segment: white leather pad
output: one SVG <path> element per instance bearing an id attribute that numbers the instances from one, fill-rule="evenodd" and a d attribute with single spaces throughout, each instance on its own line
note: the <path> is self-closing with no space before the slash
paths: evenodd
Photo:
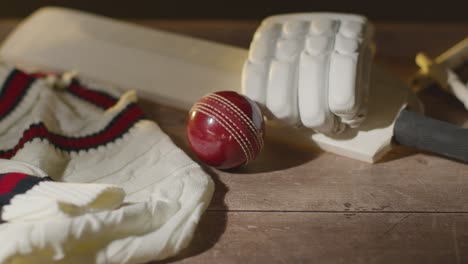
<path id="1" fill-rule="evenodd" d="M 332 134 L 342 132 L 346 126 L 357 127 L 365 119 L 367 107 L 365 103 L 368 92 L 370 68 L 372 57 L 372 44 L 373 28 L 365 17 L 357 15 L 326 13 L 307 13 L 275 16 L 265 19 L 257 31 L 250 47 L 249 57 L 245 63 L 243 71 L 242 88 L 244 93 L 265 106 L 274 117 L 289 125 L 301 125 L 320 132 Z"/>

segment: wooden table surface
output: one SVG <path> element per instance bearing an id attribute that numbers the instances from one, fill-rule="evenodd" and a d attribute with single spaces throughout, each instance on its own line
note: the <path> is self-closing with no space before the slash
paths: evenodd
<path id="1" fill-rule="evenodd" d="M 377 164 L 369 164 L 328 153 L 299 150 L 267 140 L 267 146 L 257 161 L 245 168 L 229 171 L 220 171 L 206 168 L 216 183 L 216 190 L 211 204 L 202 219 L 192 242 L 186 250 L 168 262 L 197 263 L 468 263 L 468 165 L 401 147 L 397 148 Z M 377 62 L 401 79 L 407 79 L 415 70 L 414 55 L 422 49 L 434 57 L 458 41 L 468 36 L 468 24 L 425 24 L 376 22 Z M 246 48 L 259 21 L 140 21 L 135 22 L 148 26 L 244 47 Z M 459 102 L 449 95 L 435 89 L 429 89 L 419 94 L 426 108 L 427 115 L 468 127 L 468 113 Z M 185 136 L 186 113 L 144 101 L 143 106 L 150 117 L 154 118 L 179 146 L 189 153 Z M 2 20 L 0 24 L 0 39 L 4 38 L 9 31 L 17 24 L 18 20 Z"/>

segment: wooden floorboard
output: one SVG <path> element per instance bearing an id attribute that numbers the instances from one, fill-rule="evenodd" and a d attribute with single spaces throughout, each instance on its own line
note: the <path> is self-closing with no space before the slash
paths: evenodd
<path id="1" fill-rule="evenodd" d="M 466 165 L 422 154 L 374 165 L 357 162 L 330 154 L 323 153 L 304 164 L 287 169 L 255 174 L 233 174 L 222 172 L 214 177 L 219 177 L 217 192 L 211 208 L 218 209 L 225 207 L 233 210 L 336 211 L 436 211 L 440 212 L 449 211 L 468 211 L 468 198 L 464 194 L 468 193 L 468 174 Z"/>
<path id="2" fill-rule="evenodd" d="M 268 140 L 265 149 L 258 159 L 245 168 L 229 171 L 220 171 L 207 168 L 216 184 L 216 190 L 210 209 L 215 210 L 306 211 L 391 211 L 468 212 L 468 197 L 463 194 L 468 193 L 468 172 L 465 164 L 424 153 L 419 153 L 403 147 L 398 147 L 377 164 L 370 164 L 323 152 L 298 149 Z M 150 117 L 157 121 L 186 152 L 191 155 L 187 145 L 185 130 L 186 115 L 181 112 L 149 103 L 142 103 L 144 108 Z M 449 117 L 462 123 L 468 116 L 462 106 L 456 105 Z M 447 110 L 452 99 L 447 96 Z"/>
<path id="3" fill-rule="evenodd" d="M 179 256 L 168 261 L 179 263 L 401 263 L 466 263 L 468 259 L 468 214 L 412 213 L 295 213 L 272 213 L 242 212 L 236 213 L 206 212 L 189 248 Z"/>
<path id="4" fill-rule="evenodd" d="M 246 168 L 227 172 L 208 169 L 217 184 L 215 195 L 209 210 L 314 211 L 333 211 L 444 212 L 466 212 L 468 208 L 468 198 L 462 197 L 468 190 L 468 173 L 464 164 L 423 153 L 419 153 L 403 147 L 398 147 L 377 164 L 373 165 L 318 151 L 301 150 L 282 144 L 269 141 L 260 157 Z M 428 43 L 417 47 L 435 55 L 464 37 L 463 33 L 468 35 L 468 27 L 464 25 L 437 25 L 430 29 L 423 24 L 395 24 L 377 23 L 377 42 L 381 42 L 382 49 L 377 54 L 376 60 L 382 67 L 395 74 L 396 78 L 407 80 L 417 69 L 408 54 L 416 54 L 415 47 L 419 37 Z M 419 94 L 426 108 L 426 115 L 464 126 L 468 126 L 468 115 L 463 105 L 451 96 L 437 89 L 430 89 Z M 185 136 L 186 113 L 147 103 L 143 106 L 147 113 L 184 149 L 190 154 Z M 235 24 L 226 22 L 226 31 L 222 34 L 220 25 L 212 27 L 211 38 L 230 42 L 232 38 L 239 40 L 234 29 L 230 36 L 230 28 L 239 30 L 250 33 L 255 26 L 255 22 Z M 177 32 L 182 32 L 201 37 L 207 25 L 202 22 L 188 24 L 187 28 L 178 27 L 174 23 L 161 22 L 157 23 L 141 22 L 144 24 Z M 432 33 L 450 37 L 442 39 L 437 38 L 430 42 L 427 42 Z M 397 41 L 400 45 L 389 45 Z"/>

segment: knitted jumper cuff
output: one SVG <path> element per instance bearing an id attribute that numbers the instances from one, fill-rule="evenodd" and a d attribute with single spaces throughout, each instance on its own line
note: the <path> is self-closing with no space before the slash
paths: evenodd
<path id="1" fill-rule="evenodd" d="M 16 221 L 37 220 L 47 218 L 67 217 L 81 215 L 88 212 L 95 212 L 117 208 L 122 202 L 125 196 L 123 189 L 114 185 L 106 184 L 89 184 L 75 183 L 53 182 L 45 174 L 42 170 L 30 164 L 22 162 L 7 160 L 0 160 L 0 203 L 3 207 L 0 215 L 2 220 L 11 222 Z M 38 174 L 37 176 L 26 173 L 34 173 Z"/>

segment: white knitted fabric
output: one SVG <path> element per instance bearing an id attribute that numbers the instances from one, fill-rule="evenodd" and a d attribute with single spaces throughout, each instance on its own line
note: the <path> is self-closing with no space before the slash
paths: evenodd
<path id="1" fill-rule="evenodd" d="M 124 199 L 125 193 L 122 188 L 114 185 L 104 184 L 93 184 L 89 183 L 83 184 L 45 181 L 39 183 L 24 193 L 15 195 L 11 200 L 9 204 L 3 207 L 1 213 L 2 219 L 9 222 L 14 221 L 39 220 L 45 218 L 54 218 L 65 217 L 103 210 L 115 209 L 120 206 Z M 18 172 L 39 177 L 47 177 L 47 174 L 39 168 L 27 163 L 12 160 L 0 159 L 0 174 L 14 172 Z"/>
<path id="2" fill-rule="evenodd" d="M 137 121 L 124 133 L 96 147 L 80 149 L 74 145 L 67 149 L 61 148 L 52 142 L 58 135 L 73 139 L 96 134 L 110 128 L 124 112 L 136 104 L 135 92 L 128 92 L 122 95 L 111 87 L 84 81 L 85 86 L 121 99 L 107 109 L 102 109 L 51 84 L 50 80 L 36 79 L 13 110 L 0 121 L 0 152 L 13 149 L 19 144 L 20 139 L 33 124 L 42 123 L 53 136 L 35 138 L 26 142 L 10 158 L 0 160 L 0 173 L 22 173 L 39 177 L 49 177 L 54 181 L 41 181 L 25 192 L 16 195 L 2 208 L 1 217 L 7 222 L 0 224 L 0 263 L 139 263 L 167 258 L 174 255 L 188 245 L 201 215 L 209 204 L 214 188 L 211 178 L 164 134 L 155 122 L 142 118 Z M 0 63 L 0 87 L 5 87 L 5 81 L 11 73 L 11 68 Z"/>

